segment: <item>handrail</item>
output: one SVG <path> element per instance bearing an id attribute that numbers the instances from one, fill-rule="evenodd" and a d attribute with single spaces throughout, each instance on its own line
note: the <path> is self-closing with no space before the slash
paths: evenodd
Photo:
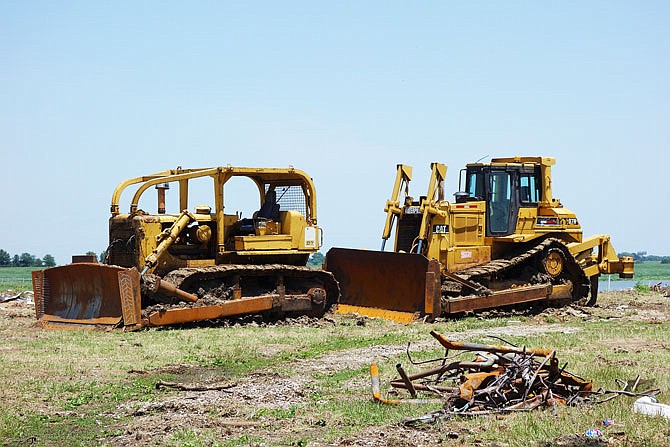
<path id="1" fill-rule="evenodd" d="M 118 184 L 112 195 L 110 211 L 113 216 L 120 213 L 119 203 L 122 192 L 129 186 L 154 179 L 167 176 L 179 172 L 186 172 L 195 171 L 192 169 L 187 170 L 168 170 L 155 173 L 126 180 Z"/>
<path id="2" fill-rule="evenodd" d="M 133 178 L 122 182 L 115 188 L 112 198 L 110 209 L 112 216 L 120 214 L 119 200 L 122 193 L 128 186 L 143 183 L 133 195 L 130 206 L 130 214 L 138 211 L 139 200 L 144 192 L 151 187 L 159 184 L 172 182 L 187 181 L 191 179 L 209 176 L 215 178 L 215 182 L 221 185 L 225 184 L 231 177 L 247 177 L 256 183 L 262 195 L 262 183 L 277 181 L 294 181 L 302 187 L 306 200 L 306 218 L 308 223 L 316 225 L 317 221 L 316 208 L 316 193 L 313 181 L 305 172 L 292 167 L 286 168 L 255 168 L 225 166 L 210 168 L 167 170 L 152 174 Z"/>

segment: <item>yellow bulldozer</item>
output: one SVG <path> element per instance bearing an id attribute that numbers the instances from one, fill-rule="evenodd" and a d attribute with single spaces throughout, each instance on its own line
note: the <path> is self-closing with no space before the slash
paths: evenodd
<path id="1" fill-rule="evenodd" d="M 385 205 L 386 218 L 380 251 L 332 248 L 326 256 L 326 268 L 335 275 L 340 287 L 339 312 L 354 312 L 406 322 L 421 317 L 430 320 L 442 315 L 541 300 L 578 301 L 593 305 L 597 299 L 599 274 L 617 274 L 624 279 L 633 277 L 633 258 L 618 257 L 608 235 L 600 234 L 584 238 L 577 216 L 552 195 L 551 169 L 556 159 L 548 157 L 493 158 L 490 163 L 474 163 L 466 165 L 459 175 L 459 189 L 453 202 L 445 201 L 444 186 L 447 166 L 433 162 L 427 193 L 416 200 L 408 194 L 413 168 L 399 164 L 391 198 Z M 383 251 L 395 228 L 393 252 Z"/>
<path id="2" fill-rule="evenodd" d="M 202 169 L 176 169 L 130 179 L 119 184 L 112 195 L 106 263 L 101 265 L 93 259 L 79 259 L 71 264 L 33 272 L 37 319 L 46 327 L 89 327 L 100 325 L 133 329 L 145 326 L 157 326 L 257 313 L 321 315 L 338 299 L 338 285 L 330 273 L 305 267 L 308 257 L 320 249 L 322 233 L 317 223 L 315 186 L 307 173 L 293 168 L 251 168 L 226 166 Z M 258 194 L 258 205 L 254 213 L 245 219 L 239 212 L 225 213 L 224 202 L 229 181 L 236 178 L 250 179 Z M 190 186 L 195 182 L 197 187 L 204 182 L 215 207 L 191 204 Z M 139 202 L 150 188 L 156 190 L 157 211 L 153 214 L 140 209 Z M 166 213 L 166 191 L 172 186 L 178 190 L 179 213 Z M 134 189 L 128 213 L 120 213 L 120 195 L 129 188 Z"/>

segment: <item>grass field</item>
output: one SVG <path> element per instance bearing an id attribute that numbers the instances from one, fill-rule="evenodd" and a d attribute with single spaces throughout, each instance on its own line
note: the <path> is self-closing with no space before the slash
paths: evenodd
<path id="1" fill-rule="evenodd" d="M 641 280 L 666 280 L 670 279 L 670 264 L 663 264 L 659 261 L 646 261 L 644 262 L 637 262 L 635 265 L 635 275 L 634 279 Z"/>
<path id="2" fill-rule="evenodd" d="M 32 271 L 41 268 L 31 267 L 0 267 L 0 293 L 10 291 L 14 291 L 18 292 L 26 290 L 32 290 L 32 282 L 31 273 Z"/>
<path id="3" fill-rule="evenodd" d="M 440 407 L 436 405 L 382 406 L 371 402 L 368 371 L 370 362 L 380 363 L 383 394 L 388 395 L 396 364 L 402 362 L 410 374 L 418 368 L 410 365 L 404 353 L 407 341 L 418 359 L 442 355 L 428 332 L 433 329 L 463 341 L 492 342 L 485 334 L 498 335 L 516 344 L 555 349 L 561 363 L 568 362 L 567 370 L 595 381 L 595 387 L 620 388 L 615 379 L 633 380 L 640 374 L 643 388 L 661 388 L 660 402 L 670 403 L 670 304 L 661 294 L 603 293 L 596 308 L 552 309 L 534 313 L 512 313 L 493 318 L 471 317 L 428 324 L 403 325 L 351 316 L 334 316 L 317 321 L 264 327 L 255 323 L 241 326 L 146 330 L 128 333 L 113 331 L 46 331 L 35 325 L 32 307 L 16 303 L 0 304 L 0 396 L 0 446 L 120 446 L 143 445 L 166 446 L 354 446 L 475 445 L 518 446 L 666 446 L 670 435 L 670 421 L 631 413 L 634 398 L 624 396 L 594 407 L 558 407 L 556 416 L 549 409 L 517 414 L 454 419 L 411 429 L 398 423 L 403 417 L 418 416 Z M 200 392 L 156 389 L 160 380 L 192 385 L 222 385 L 227 389 Z M 605 436 L 596 440 L 585 439 L 585 430 L 597 426 Z M 616 425 L 603 427 L 603 419 L 613 419 Z"/>

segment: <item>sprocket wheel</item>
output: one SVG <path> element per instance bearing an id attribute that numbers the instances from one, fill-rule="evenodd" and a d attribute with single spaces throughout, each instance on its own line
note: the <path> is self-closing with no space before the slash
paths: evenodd
<path id="1" fill-rule="evenodd" d="M 552 248 L 547 250 L 542 259 L 542 266 L 545 272 L 553 278 L 557 277 L 563 272 L 565 264 L 565 259 L 563 254 L 561 250 L 556 248 Z"/>

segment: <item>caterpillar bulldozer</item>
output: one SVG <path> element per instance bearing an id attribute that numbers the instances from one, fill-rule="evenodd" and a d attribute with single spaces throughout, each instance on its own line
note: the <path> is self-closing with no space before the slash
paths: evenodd
<path id="1" fill-rule="evenodd" d="M 104 326 L 134 329 L 257 313 L 322 315 L 336 300 L 339 294 L 338 285 L 330 273 L 305 267 L 309 256 L 321 247 L 322 230 L 317 224 L 315 185 L 306 173 L 294 168 L 251 168 L 227 166 L 201 169 L 175 169 L 121 181 L 112 194 L 109 224 L 109 241 L 105 263 L 80 262 L 33 272 L 37 319 L 46 327 L 73 328 Z M 254 184 L 258 194 L 257 210 L 248 218 L 242 218 L 241 212 L 226 213 L 224 203 L 228 182 L 235 178 L 247 178 Z M 189 186 L 204 183 L 211 188 L 214 206 L 199 205 L 193 207 Z M 156 190 L 157 212 L 144 212 L 138 204 L 150 187 Z M 166 213 L 166 191 L 172 186 L 178 189 L 179 214 Z M 127 214 L 120 211 L 120 195 L 130 187 L 135 190 Z"/>
<path id="2" fill-rule="evenodd" d="M 334 274 L 340 285 L 339 313 L 353 312 L 405 322 L 420 318 L 430 320 L 440 316 L 534 301 L 576 301 L 591 305 L 596 302 L 599 274 L 618 274 L 623 278 L 632 278 L 634 270 L 633 258 L 618 257 L 607 234 L 584 237 L 577 216 L 553 197 L 551 171 L 556 159 L 548 157 L 493 158 L 490 163 L 471 163 L 459 174 L 459 189 L 453 202 L 444 200 L 444 184 L 447 168 L 444 164 L 432 163 L 427 194 L 416 200 L 409 194 L 412 166 L 398 165 L 392 195 L 384 209 L 386 216 L 380 251 L 333 248 L 326 255 L 326 269 Z M 393 251 L 384 251 L 386 243 L 393 235 Z"/>

